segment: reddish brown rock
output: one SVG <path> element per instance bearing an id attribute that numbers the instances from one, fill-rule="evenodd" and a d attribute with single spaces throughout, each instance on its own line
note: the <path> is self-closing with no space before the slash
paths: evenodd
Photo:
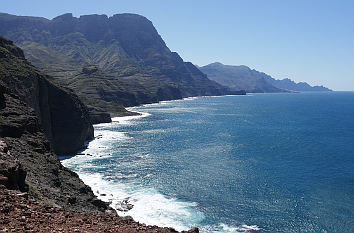
<path id="1" fill-rule="evenodd" d="M 0 186 L 0 231 L 3 232 L 90 232 L 111 232 L 132 233 L 136 232 L 165 233 L 178 232 L 172 228 L 163 228 L 155 226 L 148 226 L 134 221 L 130 218 L 123 218 L 113 214 L 96 214 L 69 212 L 61 208 L 57 208 L 39 203 L 30 199 L 26 199 L 24 195 L 19 194 L 14 191 L 7 190 L 4 186 Z M 197 233 L 199 232 L 197 228 L 188 231 L 188 233 Z"/>

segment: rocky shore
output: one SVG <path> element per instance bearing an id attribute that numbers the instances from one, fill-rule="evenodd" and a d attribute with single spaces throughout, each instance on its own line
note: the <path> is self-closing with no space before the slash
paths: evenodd
<path id="1" fill-rule="evenodd" d="M 136 222 L 130 218 L 124 218 L 120 217 L 115 214 L 100 213 L 98 214 L 80 213 L 67 211 L 63 208 L 55 207 L 42 203 L 37 202 L 29 198 L 27 193 L 23 193 L 16 191 L 7 190 L 4 186 L 0 185 L 0 231 L 3 232 L 96 232 L 120 232 L 124 233 L 143 232 L 158 232 L 165 233 L 178 232 L 171 228 L 163 228 L 155 226 L 149 226 Z M 184 233 L 195 233 L 199 232 L 197 228 Z"/>

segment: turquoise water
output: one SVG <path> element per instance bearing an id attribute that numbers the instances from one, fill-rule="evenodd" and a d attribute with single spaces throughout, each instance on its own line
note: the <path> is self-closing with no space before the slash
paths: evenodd
<path id="1" fill-rule="evenodd" d="M 131 110 L 145 113 L 140 117 L 115 118 L 116 123 L 95 125 L 96 140 L 92 141 L 82 155 L 62 160 L 63 164 L 77 172 L 84 181 L 104 200 L 111 202 L 121 215 L 131 215 L 134 219 L 143 223 L 174 227 L 180 231 L 197 226 L 203 232 L 243 232 L 250 231 L 269 232 L 354 232 L 354 92 L 333 92 L 328 93 L 270 94 L 259 94 L 244 96 L 205 97 L 166 102 L 134 108 Z"/>

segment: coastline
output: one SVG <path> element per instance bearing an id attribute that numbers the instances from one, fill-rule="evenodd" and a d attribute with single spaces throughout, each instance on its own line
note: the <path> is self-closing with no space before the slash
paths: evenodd
<path id="1" fill-rule="evenodd" d="M 105 189 L 109 184 L 98 175 L 90 175 L 73 170 L 75 172 L 79 175 L 80 179 L 83 180 L 86 185 L 90 186 L 97 198 L 105 202 L 108 202 L 120 217 L 127 217 L 132 219 L 137 222 L 142 222 L 143 224 L 166 228 L 172 228 L 182 232 L 199 232 L 198 228 L 192 227 L 179 226 L 174 223 L 168 224 L 160 224 L 156 221 L 145 221 L 141 218 L 137 219 L 129 215 L 128 211 L 133 205 L 129 202 L 130 197 L 126 198 L 127 193 L 121 195 L 126 197 L 114 200 L 112 193 Z M 135 108 L 143 106 L 165 104 L 168 102 L 174 101 L 193 100 L 201 97 L 190 97 L 182 99 L 165 101 L 161 101 L 157 103 L 146 104 L 127 108 L 128 111 L 134 113 L 127 116 L 118 116 L 112 117 L 112 122 L 108 123 L 100 123 L 94 125 L 95 131 L 95 136 L 93 140 L 87 142 L 85 149 L 81 150 L 76 154 L 72 156 L 60 156 L 60 160 L 63 165 L 71 170 L 71 169 L 66 160 L 74 158 L 93 160 L 107 158 L 111 156 L 111 153 L 105 154 L 97 154 L 89 152 L 90 148 L 94 147 L 102 149 L 107 145 L 101 144 L 100 140 L 104 139 L 105 135 L 101 134 L 97 128 L 109 126 L 113 128 L 115 124 L 124 125 L 129 125 L 131 121 L 135 121 L 139 119 L 151 116 L 151 113 L 135 111 Z M 159 198 L 158 202 L 164 202 L 165 204 L 175 200 L 173 199 L 169 200 L 169 198 L 157 193 L 152 196 Z M 106 132 L 108 138 L 113 139 L 115 136 L 129 140 L 129 138 L 124 136 L 124 134 L 120 132 L 115 132 L 111 134 Z M 189 208 L 196 204 L 193 203 L 176 202 L 180 209 Z M 107 184 L 101 186 L 97 184 Z M 153 193 L 157 191 L 151 190 Z"/>
<path id="2" fill-rule="evenodd" d="M 74 169 L 85 184 L 90 186 L 99 199 L 110 203 L 110 207 L 116 210 L 119 216 L 130 216 L 136 221 L 144 223 L 148 225 L 156 225 L 162 227 L 172 227 L 179 231 L 188 230 L 202 223 L 204 217 L 202 212 L 196 212 L 195 207 L 199 204 L 189 202 L 181 201 L 175 198 L 164 196 L 156 190 L 150 188 L 146 189 L 140 189 L 130 192 L 132 188 L 136 190 L 136 187 L 114 182 L 113 180 L 105 179 L 103 175 L 98 173 L 94 174 L 90 174 L 83 172 L 79 172 Z M 100 130 L 108 128 L 116 129 L 117 125 L 124 126 L 139 124 L 139 119 L 152 116 L 150 113 L 139 111 L 138 107 L 146 107 L 160 105 L 164 105 L 172 102 L 193 100 L 204 97 L 206 98 L 225 97 L 223 96 L 202 96 L 200 97 L 192 97 L 181 99 L 141 105 L 127 108 L 128 111 L 135 111 L 136 115 L 130 116 L 114 117 L 110 123 L 95 124 L 95 138 L 88 146 L 87 150 L 76 157 L 78 161 L 71 164 L 62 164 L 70 169 L 74 166 L 80 166 L 90 160 L 94 163 L 104 159 L 110 159 L 113 153 L 100 153 L 98 149 L 107 149 L 107 145 L 104 140 L 124 140 L 128 141 L 132 139 L 122 131 L 111 132 L 105 131 L 103 134 Z M 197 225 L 184 226 L 179 223 L 171 221 L 168 216 L 164 216 L 164 213 L 158 212 L 159 218 L 164 218 L 162 222 L 155 218 L 154 208 L 159 208 L 164 211 L 188 212 L 188 216 L 191 213 L 196 216 Z M 249 231 L 260 231 L 257 225 L 248 225 L 230 226 L 222 223 L 213 230 L 218 232 Z M 138 155 L 139 159 L 146 159 L 151 155 Z M 130 179 L 129 175 L 125 176 L 122 174 L 120 179 Z M 209 232 L 211 230 L 204 228 L 209 226 L 203 226 L 201 230 Z M 140 209 L 143 201 L 146 208 Z M 156 219 L 147 219 L 145 214 Z M 172 204 L 173 209 L 163 209 L 170 208 Z M 135 212 L 134 208 L 138 208 Z"/>
<path id="3" fill-rule="evenodd" d="M 131 206 L 127 198 L 119 199 L 115 201 L 112 198 L 112 193 L 110 196 L 106 190 L 102 190 L 97 184 L 103 184 L 106 188 L 107 181 L 104 181 L 100 176 L 94 175 L 89 175 L 75 171 L 84 183 L 90 187 L 98 199 L 109 204 L 109 205 L 114 211 L 113 217 L 110 217 L 108 221 L 102 217 L 106 215 L 98 215 L 99 220 L 104 222 L 101 224 L 104 230 L 108 223 L 114 226 L 112 229 L 108 229 L 107 232 L 171 232 L 194 233 L 198 233 L 199 231 L 198 227 L 184 228 L 183 229 L 172 225 L 164 225 L 162 226 L 157 223 L 147 223 L 139 219 L 135 219 L 128 214 L 125 214 L 127 210 L 130 210 Z M 99 133 L 95 134 L 94 139 L 86 142 L 85 145 L 86 145 L 85 149 L 80 150 L 77 154 L 70 156 L 59 156 L 61 164 L 71 170 L 73 170 L 65 165 L 65 160 L 73 158 L 89 158 L 87 159 L 103 158 L 111 156 L 111 154 L 95 154 L 85 153 L 86 150 L 90 149 L 90 144 L 97 143 L 99 148 L 103 148 L 103 145 L 100 145 L 100 140 L 105 136 Z M 139 112 L 135 111 L 134 114 L 126 116 L 117 116 L 112 118 L 112 122 L 106 123 L 95 124 L 94 127 L 99 127 L 117 124 L 124 125 L 129 124 L 130 121 L 150 116 L 151 114 L 144 112 Z M 87 216 L 87 214 L 83 214 L 85 219 L 91 219 L 92 222 L 97 222 L 96 217 Z M 119 231 L 116 230 L 119 224 L 124 225 L 119 227 Z M 116 132 L 122 136 L 123 136 L 120 132 Z"/>

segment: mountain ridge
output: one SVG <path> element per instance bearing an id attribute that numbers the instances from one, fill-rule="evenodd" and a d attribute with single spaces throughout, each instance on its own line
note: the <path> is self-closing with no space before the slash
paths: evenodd
<path id="1" fill-rule="evenodd" d="M 261 92 L 271 92 L 269 93 L 278 92 L 288 92 L 274 86 L 266 81 L 265 77 L 258 72 L 253 70 L 246 66 L 237 66 L 225 65 L 219 62 L 215 62 L 205 66 L 198 68 L 207 75 L 209 79 L 213 80 L 223 85 L 228 86 L 236 90 L 246 90 L 246 92 L 254 93 Z"/>
<path id="2" fill-rule="evenodd" d="M 273 85 L 279 88 L 280 88 L 297 91 L 332 91 L 332 90 L 328 88 L 321 85 L 322 86 L 316 86 L 318 85 L 312 86 L 305 82 L 300 82 L 296 83 L 296 82 L 288 78 L 280 79 L 282 80 L 271 78 L 267 80 Z"/>
<path id="3" fill-rule="evenodd" d="M 220 84 L 230 86 L 237 89 L 244 89 L 248 92 L 279 92 L 314 91 L 332 91 L 326 87 L 320 86 L 311 86 L 305 82 L 301 82 L 297 83 L 287 78 L 282 80 L 278 80 L 263 72 L 261 72 L 244 65 L 235 66 L 231 65 L 225 65 L 219 62 L 215 62 L 198 68 L 207 75 L 211 79 L 220 83 Z"/>
<path id="4" fill-rule="evenodd" d="M 94 80 L 101 84 L 97 72 L 95 77 L 82 73 L 83 68 L 87 66 L 97 66 L 103 76 L 110 76 L 110 89 L 103 85 L 95 89 L 91 89 L 89 93 L 81 91 L 79 96 L 89 108 L 91 119 L 98 122 L 103 119 L 93 119 L 98 115 L 109 113 L 118 114 L 127 113 L 119 111 L 124 106 L 130 106 L 194 96 L 201 96 L 231 94 L 245 94 L 241 91 L 231 90 L 209 79 L 190 62 L 186 62 L 175 52 L 170 51 L 150 20 L 140 15 L 132 14 L 116 14 L 110 17 L 103 15 L 84 15 L 77 18 L 73 17 L 71 12 L 54 18 L 50 20 L 42 18 L 21 17 L 5 14 L 0 14 L 0 34 L 4 35 L 11 39 L 24 50 L 26 57 L 38 68 L 52 76 L 59 83 L 75 90 L 79 88 L 85 89 L 84 86 L 71 86 L 73 77 L 82 80 L 75 83 L 88 83 L 88 80 Z M 100 103 L 87 101 L 89 95 L 98 99 Z M 105 106 L 116 106 L 106 110 Z M 125 102 L 126 96 L 130 96 L 129 101 Z M 116 91 L 121 94 L 112 95 Z"/>

